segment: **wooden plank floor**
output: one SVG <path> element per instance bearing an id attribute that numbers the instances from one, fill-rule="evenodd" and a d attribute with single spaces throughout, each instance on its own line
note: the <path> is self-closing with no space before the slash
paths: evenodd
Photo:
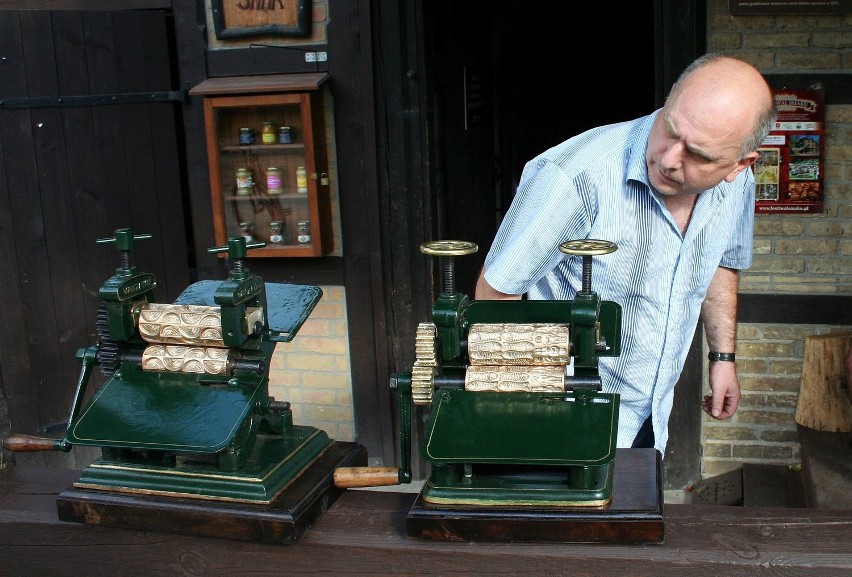
<path id="1" fill-rule="evenodd" d="M 416 497 L 413 493 L 346 491 L 299 542 L 287 546 L 217 538 L 176 535 L 64 522 L 57 519 L 56 497 L 80 475 L 76 471 L 12 468 L 0 471 L 0 575 L 7 577 L 194 576 L 260 577 L 369 575 L 466 576 L 548 575 L 598 577 L 630 575 L 639 576 L 703 576 L 750 577 L 754 575 L 836 577 L 852 575 L 852 510 L 767 508 L 696 505 L 664 505 L 665 543 L 640 545 L 479 543 L 457 543 L 416 540 L 406 537 L 406 517 Z"/>

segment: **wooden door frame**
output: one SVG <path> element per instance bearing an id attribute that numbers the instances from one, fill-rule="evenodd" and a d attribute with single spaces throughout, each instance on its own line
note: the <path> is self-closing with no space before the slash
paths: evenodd
<path id="1" fill-rule="evenodd" d="M 437 230 L 435 199 L 430 185 L 429 168 L 433 163 L 428 136 L 436 130 L 424 99 L 430 75 L 423 58 L 423 30 L 415 22 L 422 21 L 423 5 L 419 2 L 405 3 L 405 7 L 395 0 L 374 0 L 375 19 L 373 26 L 379 75 L 374 79 L 378 119 L 394 119 L 397 123 L 378 127 L 379 190 L 383 205 L 382 252 L 385 270 L 388 359 L 391 366 L 409 366 L 413 360 L 406 346 L 418 322 L 428 317 L 435 291 L 431 267 L 416 252 L 416 247 Z M 661 106 L 671 85 L 687 64 L 706 50 L 706 0 L 654 0 L 656 28 L 656 101 Z M 671 470 L 666 481 L 673 486 L 680 486 L 700 473 L 700 416 L 693 398 L 701 393 L 701 370 L 700 348 L 692 347 L 682 379 L 678 386 L 673 417 L 686 432 L 671 439 L 665 465 Z M 405 210 L 405 214 L 394 213 L 389 207 Z"/>

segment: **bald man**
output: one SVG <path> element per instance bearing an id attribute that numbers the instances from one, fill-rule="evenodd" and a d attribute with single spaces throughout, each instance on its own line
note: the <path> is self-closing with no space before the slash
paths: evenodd
<path id="1" fill-rule="evenodd" d="M 527 163 L 514 199 L 488 253 L 474 293 L 476 299 L 572 299 L 582 287 L 582 259 L 562 254 L 558 248 L 563 241 L 589 238 L 616 242 L 618 251 L 594 259 L 592 289 L 604 299 L 621 303 L 623 312 L 621 356 L 599 360 L 604 391 L 621 395 L 618 447 L 655 447 L 664 456 L 675 384 L 683 367 L 699 317 L 703 320 L 710 356 L 709 374 L 710 394 L 704 397 L 702 408 L 715 419 L 730 419 L 741 400 L 735 360 L 738 272 L 751 266 L 754 210 L 754 178 L 750 167 L 760 155 L 757 150 L 775 122 L 776 110 L 771 90 L 760 73 L 748 63 L 726 56 L 708 53 L 691 64 L 674 85 L 663 107 L 649 115 L 632 121 L 595 128 L 559 144 Z"/>

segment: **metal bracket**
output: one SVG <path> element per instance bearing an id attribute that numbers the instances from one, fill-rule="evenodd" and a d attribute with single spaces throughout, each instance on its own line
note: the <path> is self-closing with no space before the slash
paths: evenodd
<path id="1" fill-rule="evenodd" d="M 0 109 L 23 109 L 92 106 L 114 104 L 124 104 L 158 102 L 183 102 L 188 100 L 187 91 L 162 91 L 155 92 L 112 94 L 77 96 L 64 96 L 9 99 L 0 100 Z"/>

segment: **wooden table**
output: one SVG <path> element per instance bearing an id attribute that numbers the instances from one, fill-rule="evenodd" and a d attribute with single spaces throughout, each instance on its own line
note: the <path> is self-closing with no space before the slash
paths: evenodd
<path id="1" fill-rule="evenodd" d="M 406 538 L 406 518 L 416 494 L 357 490 L 346 491 L 309 532 L 292 546 L 111 528 L 58 521 L 55 498 L 78 478 L 79 471 L 11 467 L 0 472 L 0 577 L 90 577 L 197 576 L 258 577 L 302 575 L 335 577 L 351 575 L 536 576 L 701 576 L 750 577 L 754 575 L 839 577 L 852 575 L 852 510 L 758 508 L 709 505 L 664 505 L 665 542 L 642 545 L 478 543 L 435 542 Z"/>

